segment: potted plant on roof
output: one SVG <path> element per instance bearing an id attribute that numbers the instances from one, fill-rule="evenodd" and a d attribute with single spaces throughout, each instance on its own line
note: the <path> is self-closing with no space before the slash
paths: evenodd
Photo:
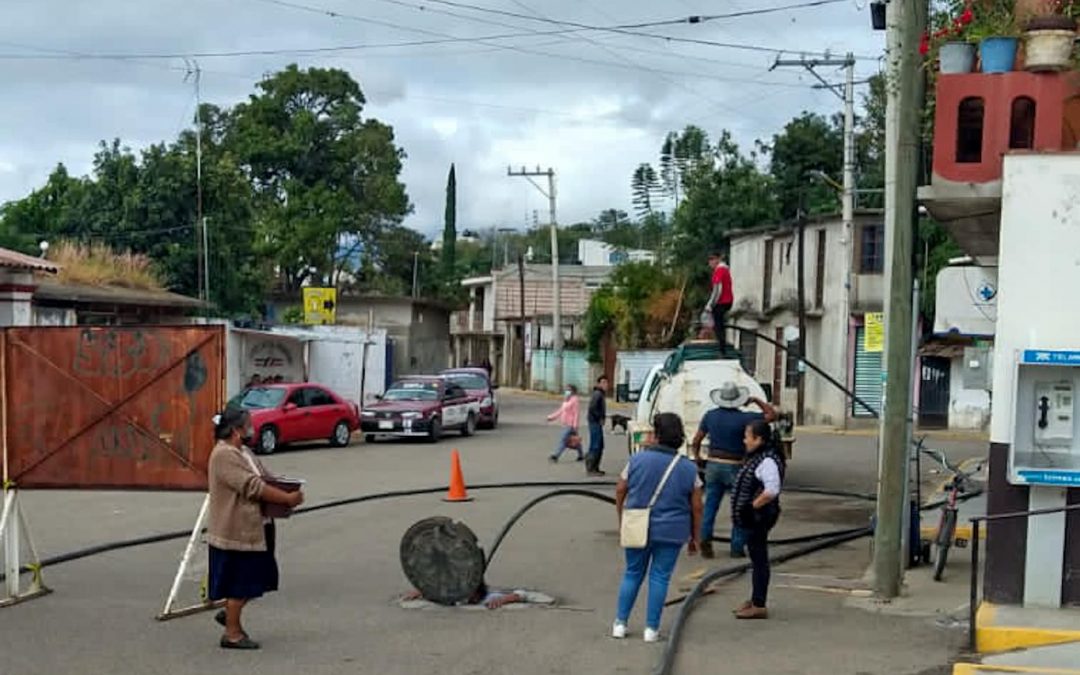
<path id="1" fill-rule="evenodd" d="M 973 18 L 968 28 L 969 38 L 979 41 L 979 52 L 980 70 L 984 73 L 1002 73 L 1012 71 L 1015 64 L 1020 32 L 1014 13 L 1015 9 L 1013 0 L 979 0 L 972 3 Z"/>
<path id="2" fill-rule="evenodd" d="M 1080 3 L 1076 0 L 1051 0 L 1041 5 L 1041 11 L 1030 18 L 1025 24 L 1024 39 L 1024 68 L 1029 71 L 1039 72 L 1067 70 L 1072 64 L 1074 47 L 1077 36 L 1077 16 L 1080 12 Z"/>
<path id="3" fill-rule="evenodd" d="M 927 65 L 932 68 L 936 64 L 941 74 L 960 74 L 973 72 L 975 63 L 976 47 L 967 37 L 967 30 L 974 17 L 970 0 L 942 0 L 933 4 L 929 18 L 929 31 L 923 34 L 920 46 L 920 53 L 927 58 Z"/>

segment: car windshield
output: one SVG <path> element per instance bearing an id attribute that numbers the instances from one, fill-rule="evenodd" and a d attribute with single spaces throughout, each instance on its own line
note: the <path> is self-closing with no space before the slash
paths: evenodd
<path id="1" fill-rule="evenodd" d="M 384 393 L 383 400 L 392 401 L 432 401 L 437 400 L 439 387 L 437 382 L 417 381 L 396 382 Z"/>
<path id="2" fill-rule="evenodd" d="M 477 374 L 469 373 L 446 373 L 445 377 L 467 390 L 483 390 L 488 388 L 488 383 L 485 377 Z"/>
<path id="3" fill-rule="evenodd" d="M 241 408 L 248 409 L 263 409 L 274 408 L 281 404 L 287 394 L 287 390 L 283 388 L 254 387 L 245 391 L 236 402 Z"/>

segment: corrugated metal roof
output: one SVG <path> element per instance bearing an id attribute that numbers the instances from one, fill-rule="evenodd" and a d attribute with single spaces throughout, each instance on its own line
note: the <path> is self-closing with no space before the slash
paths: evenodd
<path id="1" fill-rule="evenodd" d="M 40 271 L 54 274 L 58 272 L 59 268 L 58 266 L 42 258 L 27 255 L 8 249 L 0 248 L 0 268 L 12 269 L 28 271 Z"/>

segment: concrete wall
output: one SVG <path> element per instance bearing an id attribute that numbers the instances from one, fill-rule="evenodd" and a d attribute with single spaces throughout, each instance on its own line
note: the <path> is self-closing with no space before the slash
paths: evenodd
<path id="1" fill-rule="evenodd" d="M 1074 206 L 1080 202 L 1080 155 L 1074 153 L 1006 155 L 1004 159 L 998 281 L 1000 289 L 995 336 L 990 482 L 987 501 L 989 514 L 1059 506 L 1079 501 L 1076 489 L 1014 485 L 1008 483 L 1010 447 L 1031 441 L 1015 437 L 1014 427 L 1019 415 L 1033 415 L 1031 410 L 1016 411 L 1016 362 L 1021 349 L 1080 350 L 1080 314 L 1069 301 L 1080 284 L 1080 268 L 1076 252 L 1080 250 L 1080 213 Z M 992 602 L 1035 604 L 1080 603 L 1080 524 L 1080 518 L 1056 514 L 1030 519 L 1017 519 L 990 524 L 984 594 Z"/>
<path id="2" fill-rule="evenodd" d="M 29 273 L 8 271 L 0 269 L 0 326 L 27 326 L 33 323 L 31 305 L 33 282 L 33 276 Z"/>
<path id="3" fill-rule="evenodd" d="M 611 272 L 612 267 L 592 267 L 561 265 L 560 270 L 561 311 L 565 316 L 579 316 L 585 313 L 592 295 L 602 284 Z M 552 315 L 554 306 L 553 295 L 552 270 L 550 265 L 525 265 L 525 317 Z M 496 273 L 495 290 L 495 320 L 513 319 L 521 315 L 520 282 L 517 267 L 510 267 Z"/>
<path id="4" fill-rule="evenodd" d="M 990 393 L 985 390 L 968 389 L 964 387 L 963 377 L 964 365 L 964 356 L 959 356 L 951 360 L 950 373 L 950 396 L 948 425 L 950 429 L 965 430 L 984 430 L 989 427 L 990 419 Z"/>
<path id="5" fill-rule="evenodd" d="M 582 395 L 587 395 L 592 389 L 590 374 L 590 368 L 584 351 L 572 350 L 564 350 L 563 375 L 564 385 L 574 384 Z M 546 349 L 536 349 L 532 351 L 531 368 L 531 389 L 542 391 L 551 391 L 554 386 L 554 351 Z"/>

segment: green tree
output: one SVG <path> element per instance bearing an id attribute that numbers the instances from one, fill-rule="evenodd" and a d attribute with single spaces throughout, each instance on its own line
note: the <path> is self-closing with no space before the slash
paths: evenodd
<path id="1" fill-rule="evenodd" d="M 335 269 L 335 253 L 344 235 L 356 236 L 367 247 L 374 247 L 383 229 L 398 224 L 411 209 L 404 187 L 399 178 L 405 153 L 394 144 L 393 129 L 377 120 L 361 118 L 365 99 L 358 83 L 344 70 L 311 68 L 304 71 L 293 64 L 257 84 L 258 93 L 232 111 L 226 133 L 227 143 L 250 178 L 255 195 L 259 253 L 275 263 L 286 289 L 295 290 L 312 274 L 322 277 L 340 276 L 341 268 Z"/>
<path id="2" fill-rule="evenodd" d="M 843 167 L 843 130 L 837 124 L 818 114 L 804 112 L 786 124 L 782 132 L 773 136 L 771 143 L 761 148 L 770 155 L 770 174 L 774 179 L 780 218 L 793 219 L 801 209 L 808 213 L 829 213 L 838 211 L 839 202 L 835 190 L 813 177 L 813 172 L 822 172 L 834 180 L 841 175 Z"/>
<path id="3" fill-rule="evenodd" d="M 663 190 L 658 176 L 654 168 L 649 163 L 642 163 L 635 171 L 631 180 L 632 201 L 637 216 L 642 219 L 646 218 L 654 213 L 654 204 Z"/>
<path id="4" fill-rule="evenodd" d="M 455 165 L 451 164 L 447 180 L 445 204 L 443 240 L 441 258 L 444 274 L 449 282 L 458 281 L 453 279 L 455 274 L 457 233 L 456 224 L 456 186 Z"/>

